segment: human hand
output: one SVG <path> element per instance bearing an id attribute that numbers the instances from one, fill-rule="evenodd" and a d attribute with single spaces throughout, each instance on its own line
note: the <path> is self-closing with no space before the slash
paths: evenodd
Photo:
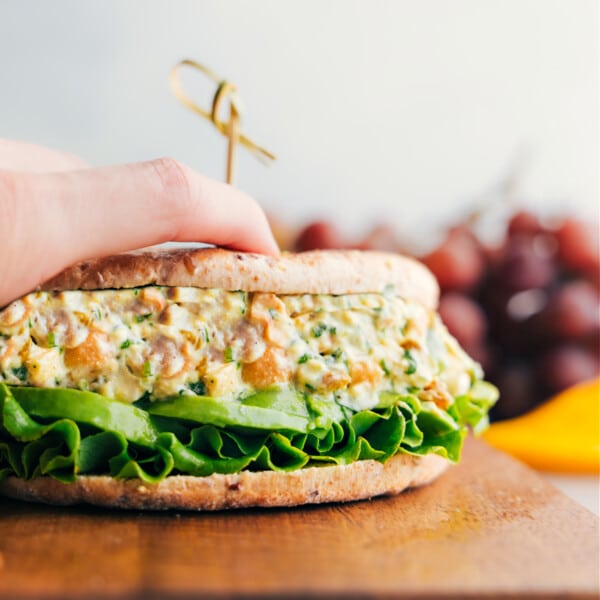
<path id="1" fill-rule="evenodd" d="M 241 250 L 276 255 L 278 250 L 263 211 L 254 200 L 239 190 L 201 175 L 173 159 L 165 158 L 142 163 L 98 168 L 85 168 L 85 163 L 76 157 L 22 143 L 0 141 L 0 307 L 26 293 L 73 263 L 169 241 L 189 242 L 199 241 Z"/>

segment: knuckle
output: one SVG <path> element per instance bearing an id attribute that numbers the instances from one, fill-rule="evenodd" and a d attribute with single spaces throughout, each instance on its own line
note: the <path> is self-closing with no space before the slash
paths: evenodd
<path id="1" fill-rule="evenodd" d="M 15 223 L 18 203 L 18 197 L 21 196 L 21 177 L 17 174 L 0 170 L 0 219 L 5 223 Z"/>
<path id="2" fill-rule="evenodd" d="M 192 196 L 189 172 L 189 168 L 173 158 L 169 157 L 165 157 L 152 161 L 152 166 L 159 180 L 160 187 L 163 194 L 167 197 L 172 208 L 175 209 L 179 208 L 185 210 L 189 208 Z"/>
<path id="3" fill-rule="evenodd" d="M 7 171 L 0 170 L 0 192 L 4 198 L 12 198 L 16 197 L 18 190 L 19 177 L 14 173 Z"/>

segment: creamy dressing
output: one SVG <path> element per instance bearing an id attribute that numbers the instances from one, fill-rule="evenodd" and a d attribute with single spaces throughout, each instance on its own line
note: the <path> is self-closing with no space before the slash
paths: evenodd
<path id="1" fill-rule="evenodd" d="M 279 295 L 178 287 L 171 288 L 151 286 L 139 289 L 91 291 L 35 292 L 9 305 L 0 314 L 0 380 L 11 384 L 88 389 L 125 402 L 132 402 L 147 394 L 158 400 L 179 394 L 198 393 L 232 399 L 272 386 L 290 387 L 331 399 L 358 411 L 376 406 L 381 391 L 413 392 L 444 407 L 456 396 L 466 392 L 474 379 L 481 377 L 481 368 L 462 351 L 435 313 L 418 304 L 389 294 L 315 295 Z"/>

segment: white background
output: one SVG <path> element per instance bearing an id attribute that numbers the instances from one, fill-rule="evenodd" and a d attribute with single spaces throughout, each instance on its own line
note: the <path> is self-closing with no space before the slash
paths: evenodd
<path id="1" fill-rule="evenodd" d="M 278 162 L 268 169 L 242 150 L 238 184 L 287 221 L 297 223 L 310 216 L 332 216 L 354 230 L 385 218 L 407 234 L 457 217 L 502 179 L 515 162 L 523 165 L 518 196 L 544 211 L 574 210 L 598 218 L 598 4 L 593 0 L 262 0 L 244 1 L 52 0 L 0 0 L 0 136 L 35 141 L 75 152 L 96 165 L 171 155 L 216 178 L 223 178 L 225 143 L 208 124 L 180 106 L 170 93 L 167 78 L 170 67 L 182 57 L 195 57 L 238 84 L 246 109 L 244 131 L 278 155 Z M 209 105 L 211 85 L 192 73 L 184 80 L 201 103 Z"/>

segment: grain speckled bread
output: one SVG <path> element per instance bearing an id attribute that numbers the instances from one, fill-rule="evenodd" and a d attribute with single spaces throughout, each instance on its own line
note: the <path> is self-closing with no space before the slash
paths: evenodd
<path id="1" fill-rule="evenodd" d="M 436 280 L 427 269 L 411 258 L 379 252 L 341 251 L 315 251 L 298 254 L 283 254 L 277 258 L 213 248 L 152 248 L 75 264 L 42 285 L 39 289 L 49 291 L 118 289 L 150 285 L 216 288 L 232 291 L 267 292 L 278 294 L 343 294 L 381 292 L 390 284 L 398 296 L 414 300 L 433 310 L 437 307 L 439 292 Z M 64 484 L 50 477 L 39 477 L 29 481 L 10 476 L 0 483 L 0 493 L 10 497 L 31 501 L 67 505 L 85 503 L 109 507 L 158 510 L 168 509 L 211 510 L 258 506 L 291 506 L 303 504 L 358 500 L 383 495 L 396 494 L 408 488 L 429 483 L 447 468 L 449 461 L 436 455 L 416 456 L 400 453 L 384 463 L 373 460 L 363 460 L 346 465 L 310 467 L 289 472 L 271 471 L 244 471 L 233 474 L 215 474 L 204 477 L 173 475 L 156 484 L 148 484 L 135 479 L 116 479 L 102 475 L 80 475 L 74 483 Z"/>
<path id="2" fill-rule="evenodd" d="M 206 477 L 170 476 L 157 484 L 142 483 L 138 480 L 119 480 L 104 476 L 81 476 L 74 483 L 64 484 L 47 476 L 27 481 L 11 477 L 0 483 L 0 493 L 13 498 L 52 504 L 65 505 L 84 503 L 117 508 L 157 510 L 173 509 L 190 510 L 215 510 L 250 507 L 270 507 L 359 500 L 384 495 L 398 494 L 406 489 L 429 483 L 447 468 L 450 461 L 432 454 L 421 457 L 400 454 L 393 457 L 383 464 L 373 460 L 364 460 L 341 466 L 311 467 L 289 472 L 262 471 L 258 472 L 245 471 L 234 474 L 214 474 Z"/>
<path id="3" fill-rule="evenodd" d="M 237 252 L 214 248 L 177 248 L 168 250 L 150 249 L 106 257 L 76 264 L 45 283 L 40 289 L 49 291 L 129 288 L 147 285 L 188 286 L 223 289 L 228 291 L 271 292 L 277 294 L 344 294 L 380 292 L 388 285 L 393 285 L 398 296 L 415 300 L 430 308 L 437 307 L 439 292 L 435 278 L 422 264 L 411 258 L 383 252 L 350 250 L 342 251 L 313 251 L 295 254 L 285 253 L 276 258 L 257 254 Z"/>

